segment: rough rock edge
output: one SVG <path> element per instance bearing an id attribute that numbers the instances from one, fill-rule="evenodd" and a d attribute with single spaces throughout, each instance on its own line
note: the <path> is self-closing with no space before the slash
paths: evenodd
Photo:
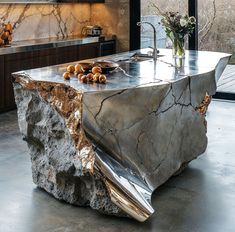
<path id="1" fill-rule="evenodd" d="M 71 204 L 82 206 L 89 206 L 93 209 L 106 214 L 120 216 L 127 216 L 124 212 L 113 203 L 110 198 L 108 192 L 100 174 L 95 172 L 92 176 L 91 173 L 83 173 L 81 164 L 75 163 L 73 158 L 76 153 L 75 145 L 73 140 L 65 124 L 63 117 L 47 102 L 41 97 L 39 92 L 35 90 L 29 90 L 14 82 L 14 89 L 16 102 L 18 110 L 19 126 L 24 139 L 28 143 L 32 164 L 32 174 L 34 183 L 39 187 L 45 190 L 59 200 L 63 200 Z M 58 141 L 65 141 L 64 143 L 58 144 Z M 49 115 L 50 119 L 46 120 Z M 80 164 L 80 170 L 78 168 Z"/>

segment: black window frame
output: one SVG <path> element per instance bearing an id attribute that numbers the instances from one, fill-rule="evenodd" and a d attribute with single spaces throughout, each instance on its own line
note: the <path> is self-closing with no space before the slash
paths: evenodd
<path id="1" fill-rule="evenodd" d="M 135 50 L 140 49 L 140 28 L 135 24 L 141 20 L 141 0 L 130 0 L 130 46 L 130 50 Z M 198 20 L 197 21 L 193 34 L 189 37 L 189 49 L 192 50 L 198 50 Z M 198 0 L 188 0 L 188 12 L 189 16 L 193 16 L 198 19 L 198 11 L 197 6 L 198 8 Z"/>

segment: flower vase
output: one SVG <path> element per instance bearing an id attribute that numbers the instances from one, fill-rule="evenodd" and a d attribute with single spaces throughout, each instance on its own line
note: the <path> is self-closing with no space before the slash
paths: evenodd
<path id="1" fill-rule="evenodd" d="M 184 58 L 185 56 L 185 48 L 184 37 L 176 36 L 175 36 L 172 41 L 172 45 L 173 57 L 176 58 Z"/>

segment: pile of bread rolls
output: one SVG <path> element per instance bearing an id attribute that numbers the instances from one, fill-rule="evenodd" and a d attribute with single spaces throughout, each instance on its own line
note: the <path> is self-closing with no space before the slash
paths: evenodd
<path id="1" fill-rule="evenodd" d="M 96 66 L 92 67 L 91 72 L 90 72 L 87 74 L 85 74 L 85 71 L 82 65 L 81 64 L 77 64 L 74 66 L 75 65 L 71 65 L 67 66 L 67 70 L 63 75 L 64 79 L 66 80 L 70 80 L 71 76 L 71 75 L 75 75 L 82 83 L 98 83 L 105 84 L 107 80 L 107 78 L 106 76 L 102 74 L 102 68 L 98 66 Z"/>
<path id="2" fill-rule="evenodd" d="M 3 24 L 3 26 L 4 27 L 0 28 L 0 45 L 7 45 L 12 41 L 12 37 L 13 29 L 12 25 L 8 22 L 7 24 Z"/>

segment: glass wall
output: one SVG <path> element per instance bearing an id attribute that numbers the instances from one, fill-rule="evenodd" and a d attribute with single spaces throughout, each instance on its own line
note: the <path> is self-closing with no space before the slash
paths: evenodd
<path id="1" fill-rule="evenodd" d="M 235 50 L 235 0 L 198 0 L 198 11 L 199 19 L 198 17 L 199 29 L 199 50 L 207 50 L 223 52 L 230 52 Z"/>
<path id="2" fill-rule="evenodd" d="M 155 8 L 151 6 L 152 3 L 156 4 L 162 12 L 163 11 L 177 11 L 181 13 L 187 13 L 188 11 L 188 0 L 141 0 L 141 20 L 151 22 L 156 27 L 157 31 L 157 44 L 158 48 L 164 48 L 168 47 L 169 44 L 166 38 L 165 32 L 160 24 L 161 17 L 158 15 Z M 141 48 L 145 48 L 149 46 L 153 46 L 153 33 L 151 28 L 147 25 L 143 25 L 141 28 Z"/>
<path id="3" fill-rule="evenodd" d="M 198 11 L 199 19 L 198 17 L 199 29 L 199 50 L 206 50 L 222 52 L 233 53 L 233 56 L 218 83 L 218 91 L 222 92 L 235 93 L 235 37 L 235 0 L 198 0 Z"/>

